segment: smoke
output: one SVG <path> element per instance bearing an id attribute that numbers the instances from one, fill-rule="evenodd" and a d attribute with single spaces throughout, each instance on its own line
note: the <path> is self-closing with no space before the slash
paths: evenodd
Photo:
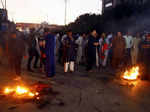
<path id="1" fill-rule="evenodd" d="M 134 15 L 129 19 L 129 22 L 130 24 L 127 30 L 132 32 L 134 34 L 137 32 L 141 32 L 141 33 L 145 31 L 150 32 L 150 20 L 149 22 L 150 14 L 149 16 L 150 10 L 145 10 L 143 13 Z"/>
<path id="2" fill-rule="evenodd" d="M 130 17 L 126 17 L 120 20 L 110 20 L 107 24 L 105 29 L 106 33 L 108 31 L 116 32 L 120 31 L 124 33 L 127 32 L 131 32 L 134 36 L 137 32 L 141 33 L 146 32 L 144 31 L 150 32 L 150 14 L 149 16 L 150 12 L 150 9 L 145 9 L 140 13 L 135 13 L 131 16 Z"/>

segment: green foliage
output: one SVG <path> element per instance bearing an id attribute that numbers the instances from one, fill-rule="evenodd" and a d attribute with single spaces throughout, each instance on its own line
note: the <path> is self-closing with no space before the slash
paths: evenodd
<path id="1" fill-rule="evenodd" d="M 97 25 L 102 24 L 100 23 L 102 19 L 101 20 L 101 15 L 91 14 L 85 14 L 80 16 L 74 21 L 76 22 L 71 23 L 68 25 L 69 29 L 70 29 L 75 33 L 89 33 L 92 29 L 96 29 Z"/>

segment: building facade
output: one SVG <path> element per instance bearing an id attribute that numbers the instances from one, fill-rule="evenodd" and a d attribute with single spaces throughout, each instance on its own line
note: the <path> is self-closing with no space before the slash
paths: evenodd
<path id="1" fill-rule="evenodd" d="M 118 5 L 126 3 L 137 4 L 138 5 L 142 5 L 148 1 L 149 0 L 102 0 L 102 13 L 103 13 L 107 10 L 113 8 L 114 8 Z"/>
<path id="2" fill-rule="evenodd" d="M 38 29 L 41 27 L 46 28 L 44 27 L 51 29 L 49 30 L 62 29 L 62 26 L 56 25 L 51 24 L 51 25 L 43 23 L 42 24 L 30 23 L 16 23 L 16 29 L 18 29 L 20 31 L 27 31 L 27 32 L 31 29 L 33 28 Z"/>

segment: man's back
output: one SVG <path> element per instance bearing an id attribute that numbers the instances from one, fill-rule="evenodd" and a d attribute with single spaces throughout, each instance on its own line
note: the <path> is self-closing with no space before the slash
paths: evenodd
<path id="1" fill-rule="evenodd" d="M 125 51 L 125 47 L 126 43 L 125 45 L 125 39 L 121 37 L 115 37 L 112 42 L 113 50 L 113 54 L 118 57 L 122 57 L 124 55 Z"/>

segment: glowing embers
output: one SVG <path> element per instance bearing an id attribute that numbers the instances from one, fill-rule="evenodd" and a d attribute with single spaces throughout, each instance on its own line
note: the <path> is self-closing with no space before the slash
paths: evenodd
<path id="1" fill-rule="evenodd" d="M 137 80 L 138 76 L 140 75 L 139 72 L 139 67 L 137 65 L 136 67 L 132 67 L 131 69 L 124 72 L 123 77 L 124 79 L 129 80 Z"/>
<path id="2" fill-rule="evenodd" d="M 40 94 L 38 92 L 34 92 L 29 89 L 29 88 L 22 86 L 17 86 L 15 87 L 11 87 L 13 88 L 9 87 L 5 88 L 4 91 L 4 95 L 12 96 L 18 98 L 35 98 Z"/>
<path id="3" fill-rule="evenodd" d="M 17 86 L 15 90 L 16 94 L 20 95 L 27 94 L 29 91 L 27 88 L 19 86 Z"/>

